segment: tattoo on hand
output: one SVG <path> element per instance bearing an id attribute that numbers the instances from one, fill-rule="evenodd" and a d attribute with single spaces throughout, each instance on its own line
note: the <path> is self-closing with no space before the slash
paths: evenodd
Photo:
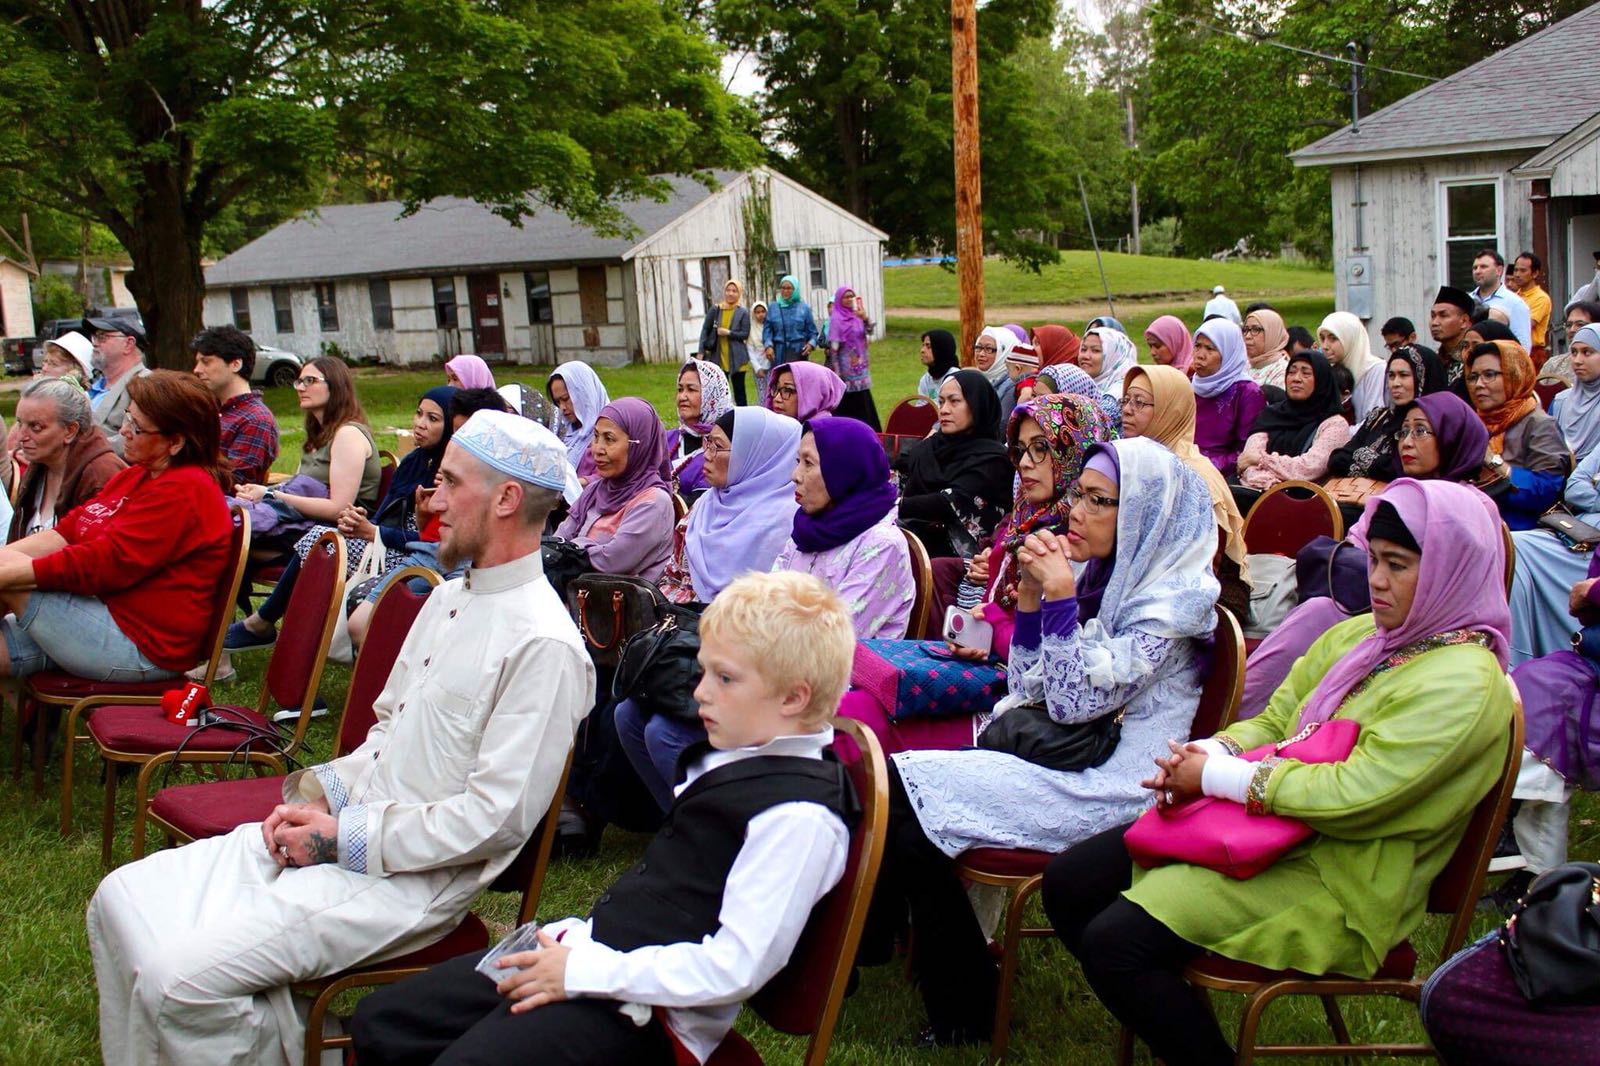
<path id="1" fill-rule="evenodd" d="M 307 841 L 312 863 L 337 863 L 337 837 L 329 838 L 317 831 L 311 831 L 308 836 Z"/>

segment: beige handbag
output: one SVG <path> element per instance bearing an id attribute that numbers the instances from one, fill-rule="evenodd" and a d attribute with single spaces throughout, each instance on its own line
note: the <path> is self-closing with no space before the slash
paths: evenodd
<path id="1" fill-rule="evenodd" d="M 1371 497 L 1379 493 L 1387 486 L 1387 482 L 1365 477 L 1339 477 L 1329 479 L 1323 483 L 1323 487 L 1336 502 L 1361 506 Z"/>

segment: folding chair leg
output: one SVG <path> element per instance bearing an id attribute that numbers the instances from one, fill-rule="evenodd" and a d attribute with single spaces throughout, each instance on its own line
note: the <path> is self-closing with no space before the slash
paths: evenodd
<path id="1" fill-rule="evenodd" d="M 35 738 L 31 761 L 33 794 L 36 800 L 42 799 L 44 791 L 44 768 L 48 731 L 47 705 L 34 700 L 33 704 L 35 732 Z"/>
<path id="2" fill-rule="evenodd" d="M 1006 912 L 1000 978 L 997 995 L 994 1025 L 991 1040 L 990 1062 L 999 1062 L 1008 1048 L 1011 1016 L 1011 1002 L 1018 963 L 1023 930 L 1024 914 L 1027 902 L 1042 883 L 1042 878 L 1035 877 L 1018 886 L 1012 895 Z"/>
<path id="3" fill-rule="evenodd" d="M 23 752 L 25 747 L 23 737 L 25 726 L 22 711 L 21 694 L 17 694 L 13 700 L 12 704 L 16 714 L 15 729 L 13 733 L 12 758 L 12 776 L 14 781 L 20 782 L 22 775 Z"/>
<path id="4" fill-rule="evenodd" d="M 1246 1009 L 1240 1023 L 1239 1036 L 1236 1053 L 1236 1066 L 1249 1066 L 1254 1062 L 1260 1022 L 1267 1008 L 1275 997 L 1270 986 L 1258 990 L 1247 998 Z"/>
<path id="5" fill-rule="evenodd" d="M 76 753 L 76 726 L 79 719 L 75 714 L 69 714 L 63 726 L 62 735 L 62 776 L 60 800 L 60 833 L 63 838 L 71 837 L 73 831 L 72 820 L 73 814 L 74 760 Z"/>
<path id="6" fill-rule="evenodd" d="M 102 840 L 101 857 L 103 866 L 107 869 L 111 869 L 112 863 L 113 837 L 114 833 L 117 781 L 117 764 L 102 759 L 105 774 L 104 793 L 104 802 L 102 818 Z"/>
<path id="7" fill-rule="evenodd" d="M 1351 1037 L 1335 997 L 1331 995 L 1324 995 L 1320 997 L 1329 1027 L 1337 1043 L 1342 1044 L 1348 1044 L 1352 1043 Z"/>

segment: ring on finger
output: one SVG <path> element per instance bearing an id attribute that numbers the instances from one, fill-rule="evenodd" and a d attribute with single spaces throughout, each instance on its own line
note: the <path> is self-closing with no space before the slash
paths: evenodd
<path id="1" fill-rule="evenodd" d="M 1174 798 L 1171 789 L 1164 790 L 1164 799 L 1166 804 L 1170 806 L 1174 803 Z"/>

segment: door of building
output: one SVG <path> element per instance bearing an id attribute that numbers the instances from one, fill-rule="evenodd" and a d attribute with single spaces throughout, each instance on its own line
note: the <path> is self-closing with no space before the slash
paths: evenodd
<path id="1" fill-rule="evenodd" d="M 467 278 L 472 319 L 474 349 L 477 355 L 487 360 L 503 360 L 506 355 L 504 316 L 500 279 L 495 273 L 471 274 Z"/>

